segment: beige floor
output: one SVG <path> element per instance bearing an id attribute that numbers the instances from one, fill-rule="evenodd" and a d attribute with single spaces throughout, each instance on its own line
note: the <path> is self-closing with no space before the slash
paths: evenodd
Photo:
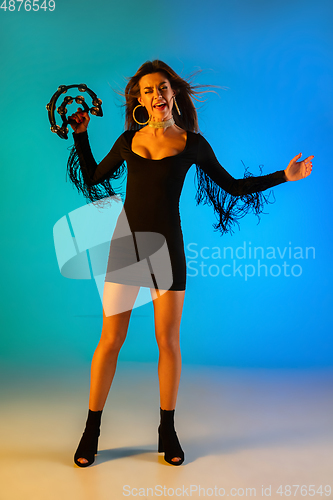
<path id="1" fill-rule="evenodd" d="M 77 369 L 75 373 L 64 370 L 55 378 L 53 369 L 42 374 L 21 374 L 12 379 L 7 372 L 5 383 L 2 385 L 0 491 L 0 500 L 107 500 L 127 498 L 183 498 L 260 497 L 269 496 L 273 499 L 294 498 L 333 498 L 327 485 L 333 486 L 333 370 L 258 370 L 184 366 L 176 414 L 176 428 L 186 455 L 186 462 L 180 467 L 169 466 L 156 451 L 158 417 L 158 388 L 155 364 L 120 363 L 110 395 L 103 413 L 99 452 L 94 465 L 85 469 L 75 466 L 72 457 L 82 433 L 87 413 L 89 367 Z"/>

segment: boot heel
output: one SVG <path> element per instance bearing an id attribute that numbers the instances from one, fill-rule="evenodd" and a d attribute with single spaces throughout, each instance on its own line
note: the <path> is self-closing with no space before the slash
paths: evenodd
<path id="1" fill-rule="evenodd" d="M 162 439 L 160 433 L 160 428 L 158 428 L 158 451 L 159 453 L 164 452 L 164 449 Z"/>

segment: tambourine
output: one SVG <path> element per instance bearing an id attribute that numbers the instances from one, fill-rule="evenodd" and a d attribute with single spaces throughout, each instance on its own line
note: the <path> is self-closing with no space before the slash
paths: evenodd
<path id="1" fill-rule="evenodd" d="M 46 106 L 51 127 L 51 131 L 55 133 L 60 137 L 64 139 L 68 139 L 68 132 L 67 123 L 77 123 L 73 120 L 67 119 L 66 112 L 67 114 L 67 107 L 65 106 L 72 104 L 74 100 L 78 104 L 82 105 L 85 111 L 97 116 L 103 116 L 102 106 L 102 100 L 98 98 L 96 94 L 84 84 L 77 85 L 60 85 L 57 90 L 52 96 L 50 101 Z M 65 94 L 69 88 L 78 88 L 79 92 L 87 92 L 92 99 L 92 106 L 91 108 L 86 104 L 85 99 L 81 94 L 75 97 L 67 96 L 64 99 L 62 103 L 57 109 L 58 114 L 62 117 L 62 126 L 57 125 L 55 119 L 55 112 L 57 100 L 61 94 Z"/>

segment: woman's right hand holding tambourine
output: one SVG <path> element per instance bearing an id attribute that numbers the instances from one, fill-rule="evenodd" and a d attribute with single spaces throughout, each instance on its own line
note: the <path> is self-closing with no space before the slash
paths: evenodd
<path id="1" fill-rule="evenodd" d="M 78 108 L 76 113 L 75 113 L 68 117 L 68 121 L 75 133 L 81 133 L 86 131 L 90 120 L 89 113 L 85 112 L 82 108 Z"/>

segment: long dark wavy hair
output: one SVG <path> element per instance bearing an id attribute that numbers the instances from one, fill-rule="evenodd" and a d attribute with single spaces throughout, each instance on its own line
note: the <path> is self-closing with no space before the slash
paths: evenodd
<path id="1" fill-rule="evenodd" d="M 125 105 L 126 109 L 125 116 L 125 130 L 137 130 L 142 127 L 133 120 L 133 110 L 138 104 L 138 97 L 140 97 L 140 88 L 139 83 L 141 78 L 146 75 L 154 73 L 162 73 L 169 81 L 173 90 L 175 91 L 177 103 L 182 115 L 179 115 L 174 105 L 172 111 L 176 124 L 183 129 L 194 132 L 199 131 L 197 112 L 192 99 L 202 101 L 198 96 L 208 91 L 198 90 L 210 86 L 206 85 L 192 85 L 191 81 L 195 74 L 190 77 L 189 81 L 182 78 L 169 66 L 161 60 L 154 60 L 148 61 L 141 65 L 134 76 L 130 77 L 126 86 L 124 96 L 126 101 Z M 147 112 L 144 107 L 140 108 L 135 111 L 135 116 L 138 121 L 144 123 L 148 120 Z"/>

